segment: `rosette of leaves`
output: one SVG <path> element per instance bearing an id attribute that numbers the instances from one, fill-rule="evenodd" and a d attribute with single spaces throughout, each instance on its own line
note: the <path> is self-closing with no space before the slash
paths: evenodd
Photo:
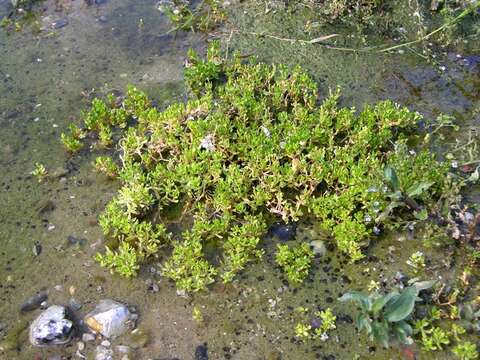
<path id="1" fill-rule="evenodd" d="M 415 302 L 419 300 L 418 295 L 420 291 L 430 288 L 434 285 L 434 281 L 417 282 L 399 292 L 395 290 L 383 295 L 376 293 L 366 294 L 359 292 L 350 292 L 343 295 L 339 300 L 342 301 L 352 301 L 360 305 L 360 311 L 356 318 L 356 325 L 359 331 L 364 329 L 370 337 L 372 339 L 380 343 L 385 347 L 389 347 L 389 342 L 392 335 L 402 343 L 407 344 L 411 344 L 413 340 L 410 338 L 414 331 L 408 321 L 415 307 Z"/>

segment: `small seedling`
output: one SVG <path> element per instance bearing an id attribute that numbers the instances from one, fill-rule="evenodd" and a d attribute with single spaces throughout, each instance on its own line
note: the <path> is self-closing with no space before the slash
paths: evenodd
<path id="1" fill-rule="evenodd" d="M 38 163 L 35 163 L 35 168 L 31 173 L 31 175 L 35 176 L 37 178 L 38 182 L 41 182 L 47 177 L 48 173 L 44 165 L 40 163 L 36 162 Z"/>
<path id="2" fill-rule="evenodd" d="M 196 306 L 194 306 L 192 312 L 192 316 L 195 321 L 199 324 L 203 323 L 204 320 L 203 315 L 200 309 Z"/>
<path id="3" fill-rule="evenodd" d="M 384 295 L 380 295 L 376 292 L 368 295 L 358 292 L 352 292 L 344 294 L 339 300 L 342 301 L 353 301 L 359 304 L 361 311 L 358 315 L 356 321 L 359 331 L 364 329 L 370 337 L 380 343 L 385 347 L 389 347 L 389 339 L 392 333 L 401 343 L 410 344 L 413 342 L 412 338 L 413 330 L 408 321 L 410 316 L 414 309 L 420 291 L 430 288 L 435 283 L 432 281 L 426 281 L 417 283 L 404 289 L 400 292 L 394 291 Z"/>
<path id="4" fill-rule="evenodd" d="M 406 262 L 409 266 L 413 268 L 414 273 L 418 273 L 419 272 L 425 268 L 425 257 L 423 253 L 424 252 L 418 251 L 414 253 L 410 256 L 410 257 Z"/>

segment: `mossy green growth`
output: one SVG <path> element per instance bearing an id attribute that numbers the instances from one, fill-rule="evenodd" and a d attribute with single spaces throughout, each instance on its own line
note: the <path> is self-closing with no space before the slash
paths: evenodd
<path id="1" fill-rule="evenodd" d="M 302 243 L 302 244 L 292 248 L 285 244 L 278 244 L 277 246 L 278 250 L 276 254 L 276 261 L 278 265 L 280 265 L 286 274 L 289 281 L 297 284 L 302 282 L 308 275 L 311 264 L 314 254 L 307 243 Z"/>
<path id="2" fill-rule="evenodd" d="M 159 10 L 164 13 L 175 26 L 175 30 L 194 31 L 200 30 L 204 32 L 212 30 L 219 25 L 225 20 L 226 16 L 222 1 L 218 0 L 204 0 L 200 1 L 182 0 L 172 0 L 172 1 L 163 3 L 159 6 Z"/>
<path id="3" fill-rule="evenodd" d="M 109 175 L 117 174 L 122 186 L 100 217 L 100 224 L 106 236 L 117 240 L 120 249 L 111 248 L 108 263 L 104 258 L 103 263 L 123 273 L 115 262 L 115 254 L 129 254 L 134 248 L 139 262 L 153 256 L 163 244 L 174 252 L 163 264 L 164 273 L 183 290 L 200 290 L 219 277 L 227 283 L 251 261 L 261 258 L 260 242 L 270 223 L 280 218 L 288 222 L 310 217 L 319 221 L 332 236 L 339 250 L 354 260 L 363 258 L 362 249 L 378 229 L 397 226 L 409 221 L 416 221 L 415 212 L 434 213 L 452 187 L 448 165 L 438 161 L 427 149 L 411 151 L 407 141 L 416 131 L 420 115 L 387 100 L 359 111 L 338 106 L 339 92 L 332 92 L 320 105 L 316 84 L 301 68 L 242 61 L 239 55 L 228 61 L 222 59 L 218 43 L 214 43 L 203 60 L 191 51 L 185 72 L 186 81 L 192 92 L 187 102 L 172 105 L 162 111 L 153 107 L 145 94 L 131 86 L 123 102 L 95 100 L 90 111 L 85 114 L 85 129 L 98 134 L 102 126 L 111 127 L 120 138 L 116 171 L 110 161 L 98 160 L 97 168 L 110 170 Z M 158 233 L 155 227 L 168 225 L 168 211 L 178 206 L 190 226 L 179 236 L 172 237 L 164 228 Z M 385 178 L 384 168 L 394 169 L 398 184 L 395 190 Z M 207 243 L 220 251 L 216 259 L 205 259 L 203 249 Z M 145 223 L 152 224 L 139 233 L 139 226 Z M 120 246 L 126 241 L 129 249 Z"/>
<path id="4" fill-rule="evenodd" d="M 351 23 L 360 22 L 367 22 L 370 18 L 384 7 L 388 1 L 384 0 L 370 0 L 368 1 L 362 0 L 305 0 L 304 3 L 311 3 L 318 11 L 321 15 L 320 19 L 326 22 L 332 23 L 337 22 Z"/>

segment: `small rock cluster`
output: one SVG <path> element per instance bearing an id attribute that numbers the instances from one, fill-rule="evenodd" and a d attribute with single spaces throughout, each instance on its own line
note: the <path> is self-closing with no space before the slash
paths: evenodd
<path id="1" fill-rule="evenodd" d="M 95 360 L 113 360 L 114 354 L 119 355 L 118 359 L 129 360 L 132 350 L 129 346 L 121 345 L 112 347 L 110 341 L 129 331 L 134 331 L 138 315 L 126 305 L 110 299 L 104 299 L 99 302 L 92 311 L 87 314 L 82 320 L 77 320 L 71 306 L 67 307 L 56 305 L 52 305 L 45 309 L 30 325 L 29 337 L 31 344 L 37 347 L 42 347 L 67 344 L 75 337 L 82 338 L 77 344 L 76 357 L 83 359 L 87 358 L 84 352 L 88 343 L 99 341 L 95 350 Z M 46 299 L 42 292 L 42 296 L 37 294 L 22 305 L 22 311 L 29 311 L 42 306 L 38 304 Z"/>

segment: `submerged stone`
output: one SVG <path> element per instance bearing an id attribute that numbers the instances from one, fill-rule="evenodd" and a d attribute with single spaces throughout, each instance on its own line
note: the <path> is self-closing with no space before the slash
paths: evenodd
<path id="1" fill-rule="evenodd" d="M 71 339 L 73 324 L 68 318 L 67 320 L 66 310 L 63 306 L 53 305 L 40 314 L 40 316 L 30 325 L 30 342 L 35 346 L 59 345 L 68 343 Z"/>
<path id="2" fill-rule="evenodd" d="M 287 223 L 289 224 L 281 223 L 276 223 L 271 226 L 269 230 L 270 234 L 275 236 L 277 237 L 282 241 L 288 241 L 294 238 L 296 234 L 297 225 L 294 223 Z"/>
<path id="3" fill-rule="evenodd" d="M 40 307 L 43 302 L 47 300 L 48 296 L 47 292 L 45 291 L 40 291 L 40 292 L 34 295 L 28 299 L 21 305 L 20 310 L 22 312 L 26 312 L 34 310 Z"/>
<path id="4" fill-rule="evenodd" d="M 325 255 L 327 250 L 325 244 L 322 240 L 315 240 L 310 242 L 310 245 L 315 255 L 319 256 L 323 256 Z"/>
<path id="5" fill-rule="evenodd" d="M 38 203 L 36 209 L 38 213 L 38 214 L 42 215 L 42 214 L 50 212 L 54 210 L 55 208 L 55 203 L 51 200 L 43 200 Z"/>
<path id="6" fill-rule="evenodd" d="M 69 22 L 68 18 L 62 18 L 52 23 L 52 28 L 57 29 L 63 28 L 64 27 L 69 24 Z"/>
<path id="7" fill-rule="evenodd" d="M 204 343 L 204 344 L 197 346 L 196 350 L 195 351 L 195 355 L 194 359 L 197 360 L 208 360 L 208 352 L 207 343 Z"/>
<path id="8" fill-rule="evenodd" d="M 95 360 L 113 360 L 113 350 L 110 349 L 101 345 L 100 345 L 96 347 Z"/>
<path id="9" fill-rule="evenodd" d="M 134 318 L 126 306 L 113 300 L 107 299 L 100 301 L 93 311 L 86 315 L 84 321 L 91 330 L 102 335 L 107 338 L 115 338 L 121 335 L 128 330 L 134 327 Z"/>

